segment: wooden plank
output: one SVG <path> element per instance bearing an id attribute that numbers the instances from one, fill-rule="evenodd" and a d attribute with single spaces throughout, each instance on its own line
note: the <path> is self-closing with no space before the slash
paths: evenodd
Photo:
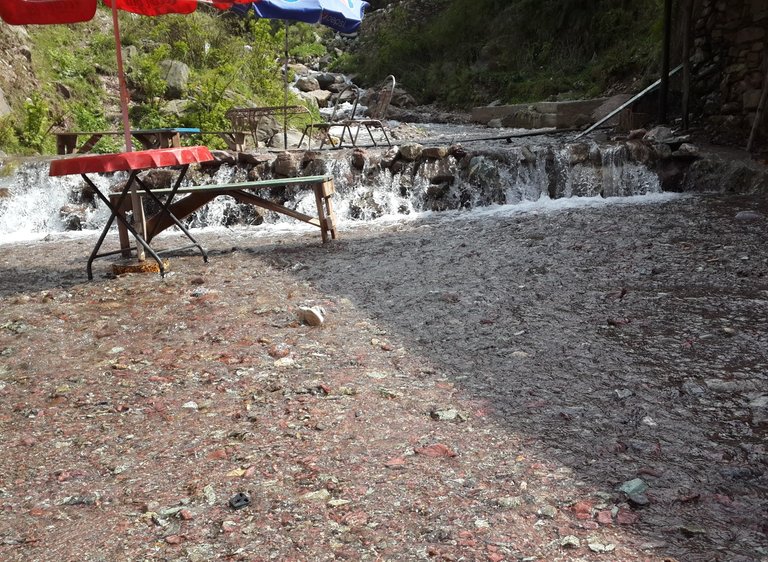
<path id="1" fill-rule="evenodd" d="M 181 187 L 175 192 L 186 196 L 171 203 L 168 209 L 178 220 L 182 220 L 220 195 L 229 195 L 239 202 L 256 206 L 293 218 L 320 228 L 323 242 L 327 242 L 329 237 L 336 240 L 337 234 L 333 207 L 330 197 L 335 191 L 331 175 L 243 182 L 227 184 Z M 306 186 L 311 187 L 315 196 L 319 217 L 314 217 L 289 208 L 258 196 L 247 190 L 268 187 L 289 186 L 287 185 Z M 160 212 L 145 220 L 146 241 L 150 242 L 155 236 L 175 224 L 168 214 Z M 127 248 L 127 234 L 120 232 L 121 249 Z M 171 194 L 172 189 L 151 190 L 157 196 Z M 145 197 L 147 193 L 140 193 L 140 196 Z M 125 207 L 130 209 L 130 204 L 126 203 Z M 113 202 L 116 195 L 112 194 Z"/>
<path id="2" fill-rule="evenodd" d="M 288 178 L 242 182 L 227 184 L 217 184 L 180 187 L 176 193 L 192 193 L 210 191 L 221 191 L 245 189 L 254 189 L 287 186 L 310 186 L 315 184 L 328 183 L 333 183 L 333 176 L 326 175 L 324 176 L 312 176 Z M 171 192 L 171 188 L 151 190 L 156 194 L 166 194 Z"/>
<path id="3" fill-rule="evenodd" d="M 217 197 L 220 193 L 210 192 L 203 192 L 199 193 L 191 193 L 187 196 L 174 202 L 169 206 L 169 210 L 177 219 L 181 221 L 192 213 Z M 173 220 L 165 213 L 158 213 L 146 220 L 146 232 L 150 233 L 151 237 L 147 239 L 148 242 L 161 232 L 174 224 Z"/>
<path id="4" fill-rule="evenodd" d="M 228 195 L 232 195 L 236 200 L 262 207 L 267 209 L 319 227 L 321 226 L 320 221 L 316 218 L 280 205 L 268 200 L 244 191 L 236 191 L 233 193 L 225 193 Z"/>

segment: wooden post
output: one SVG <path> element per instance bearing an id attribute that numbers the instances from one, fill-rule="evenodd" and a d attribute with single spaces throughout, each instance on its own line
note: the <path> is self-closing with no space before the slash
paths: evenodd
<path id="1" fill-rule="evenodd" d="M 665 0 L 664 5 L 664 30 L 662 54 L 661 82 L 659 93 L 659 123 L 663 124 L 667 123 L 668 113 L 669 78 L 670 64 L 671 38 L 671 31 L 672 9 L 673 0 Z"/>
<path id="2" fill-rule="evenodd" d="M 682 55 L 683 71 L 682 126 L 683 130 L 688 130 L 690 126 L 690 106 L 692 75 L 691 60 L 692 22 L 693 0 L 683 0 L 683 53 Z"/>

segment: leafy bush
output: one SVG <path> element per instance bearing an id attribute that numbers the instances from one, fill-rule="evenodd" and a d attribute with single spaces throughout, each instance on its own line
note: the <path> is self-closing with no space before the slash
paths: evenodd
<path id="1" fill-rule="evenodd" d="M 27 99 L 23 106 L 23 118 L 18 135 L 21 145 L 42 154 L 53 146 L 53 138 L 48 134 L 52 124 L 49 114 L 49 107 L 43 96 L 36 92 L 31 97 Z"/>
<path id="2" fill-rule="evenodd" d="M 68 105 L 67 109 L 69 114 L 73 119 L 75 128 L 80 131 L 99 131 L 110 130 L 112 127 L 108 122 L 103 113 L 103 107 L 96 103 L 88 101 L 74 101 Z M 107 153 L 118 152 L 123 145 L 122 140 L 108 135 L 99 140 L 92 150 L 92 152 L 99 153 Z"/>
<path id="3" fill-rule="evenodd" d="M 0 118 L 0 151 L 10 154 L 19 152 L 21 148 L 11 116 Z"/>

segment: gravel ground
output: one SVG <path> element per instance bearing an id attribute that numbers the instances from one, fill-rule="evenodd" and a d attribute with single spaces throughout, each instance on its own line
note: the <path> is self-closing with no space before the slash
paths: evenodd
<path id="1" fill-rule="evenodd" d="M 0 286 L 0 560 L 242 560 L 572 560 L 768 561 L 766 428 L 768 424 L 768 203 L 764 197 L 689 196 L 653 204 L 624 203 L 581 209 L 426 218 L 412 223 L 345 230 L 337 242 L 321 246 L 317 233 L 264 237 L 209 233 L 201 236 L 212 252 L 209 265 L 193 254 L 171 257 L 172 274 L 108 277 L 109 260 L 96 262 L 97 280 L 86 282 L 83 263 L 94 239 L 59 240 L 1 247 Z M 327 321 L 316 328 L 298 322 L 297 309 L 302 305 L 324 307 Z M 229 505 L 238 493 L 249 500 L 241 510 Z"/>

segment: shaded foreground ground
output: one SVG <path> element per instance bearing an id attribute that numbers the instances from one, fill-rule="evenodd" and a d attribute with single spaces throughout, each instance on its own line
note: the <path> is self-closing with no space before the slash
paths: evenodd
<path id="1" fill-rule="evenodd" d="M 7 560 L 712 560 L 768 560 L 766 437 L 768 418 L 768 261 L 766 201 L 749 198 L 690 197 L 651 205 L 634 204 L 412 224 L 344 232 L 337 243 L 321 246 L 317 235 L 297 235 L 283 240 L 232 235 L 206 235 L 213 259 L 206 266 L 198 256 L 173 257 L 171 276 L 129 276 L 84 281 L 84 259 L 93 241 L 61 241 L 2 247 L 0 270 L 0 559 Z M 299 305 L 323 305 L 327 324 L 311 328 L 295 321 Z M 251 505 L 235 511 L 227 503 L 239 491 L 250 496 Z M 617 488 L 635 478 L 642 481 L 631 499 Z M 752 221 L 734 218 L 745 209 L 763 213 Z"/>

